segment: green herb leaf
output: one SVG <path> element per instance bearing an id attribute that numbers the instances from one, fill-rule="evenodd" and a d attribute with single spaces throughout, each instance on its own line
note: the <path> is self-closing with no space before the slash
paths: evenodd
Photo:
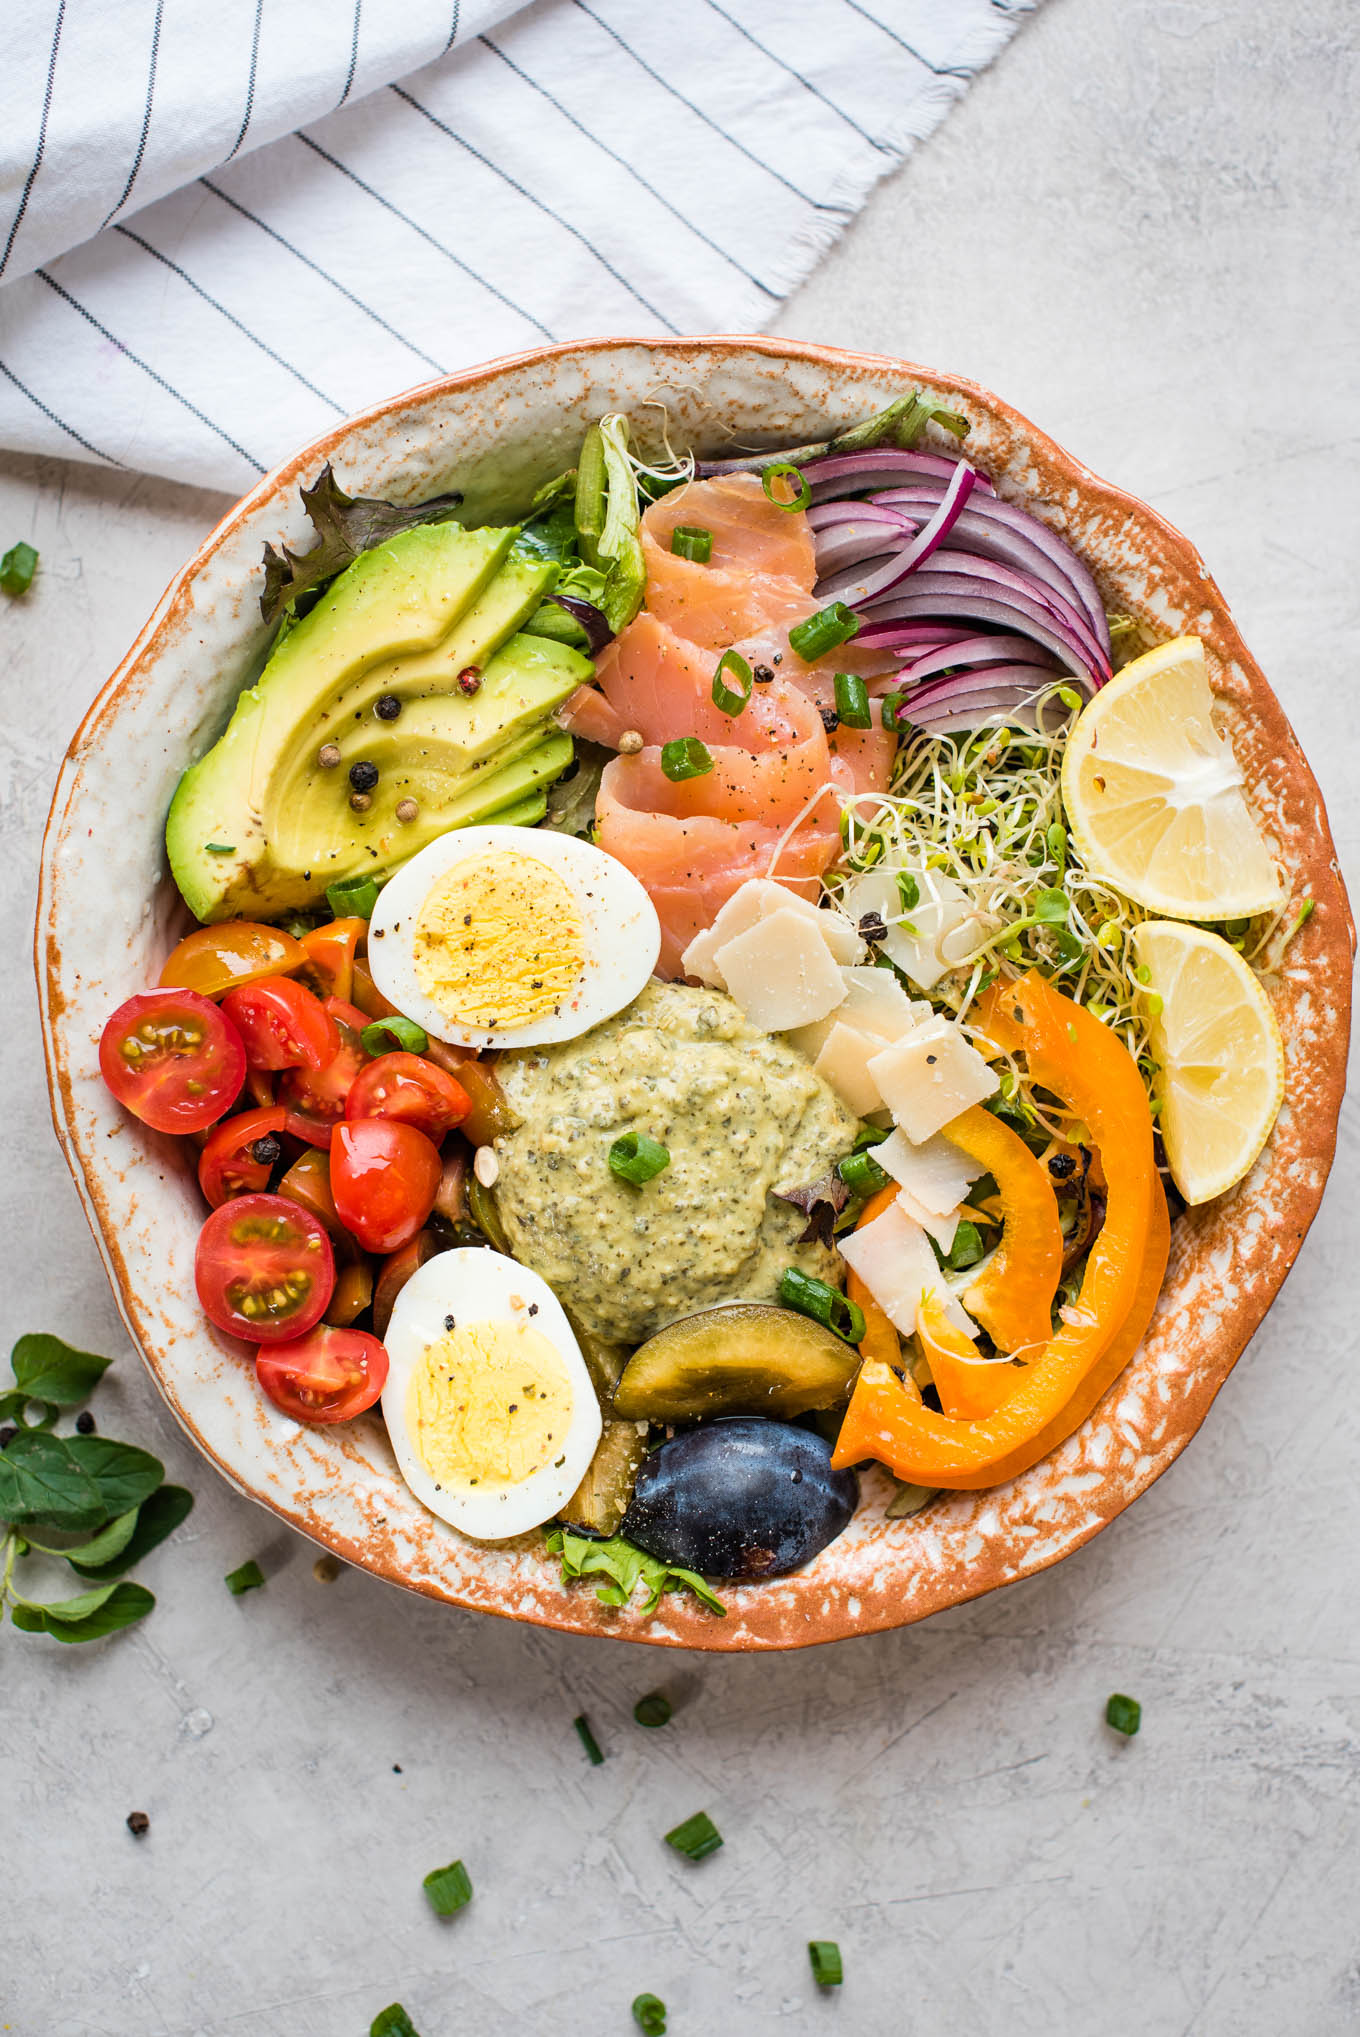
<path id="1" fill-rule="evenodd" d="M 43 1400 L 61 1407 L 74 1406 L 87 1399 L 110 1364 L 108 1359 L 73 1349 L 58 1337 L 42 1333 L 21 1336 L 13 1348 L 10 1360 L 17 1384 L 28 1398 Z"/>
<path id="2" fill-rule="evenodd" d="M 860 618 L 843 602 L 834 602 L 793 626 L 788 632 L 790 646 L 802 661 L 809 664 L 855 636 L 860 628 Z"/>
<path id="3" fill-rule="evenodd" d="M 371 2023 L 369 2037 L 420 2037 L 401 2003 L 395 2003 L 380 2011 Z"/>
<path id="4" fill-rule="evenodd" d="M 672 553 L 694 563 L 707 564 L 711 559 L 713 539 L 711 531 L 703 527 L 676 525 L 672 531 L 670 548 Z"/>
<path id="5" fill-rule="evenodd" d="M 920 887 L 917 877 L 907 870 L 898 870 L 896 878 L 897 887 L 902 911 L 910 911 L 918 905 L 920 900 Z"/>
<path id="6" fill-rule="evenodd" d="M 890 1135 L 889 1130 L 863 1123 L 856 1135 L 853 1148 L 854 1153 L 861 1153 L 885 1141 Z"/>
<path id="7" fill-rule="evenodd" d="M 11 1421 L 23 1429 L 48 1430 L 53 1427 L 62 1410 L 54 1403 L 34 1400 L 22 1389 L 13 1389 L 0 1395 L 0 1421 Z M 37 1420 L 29 1421 L 27 1411 L 32 1405 L 42 1410 Z"/>
<path id="8" fill-rule="evenodd" d="M 99 1639 L 139 1621 L 155 1607 L 154 1595 L 140 1585 L 124 1582 L 54 1605 L 33 1605 L 16 1600 L 10 1612 L 15 1625 L 27 1632 L 45 1632 L 65 1643 L 72 1644 Z"/>
<path id="9" fill-rule="evenodd" d="M 763 469 L 761 477 L 763 493 L 776 508 L 790 512 L 805 511 L 811 503 L 811 489 L 800 469 L 791 461 L 786 459 L 774 462 Z M 792 493 L 783 493 L 783 484 L 791 485 Z"/>
<path id="10" fill-rule="evenodd" d="M 327 902 L 336 918 L 359 917 L 370 919 L 378 898 L 381 887 L 378 879 L 365 875 L 338 881 L 325 889 Z"/>
<path id="11" fill-rule="evenodd" d="M 653 1994 L 645 1993 L 636 1997 L 630 2006 L 633 2019 L 646 2037 L 665 2037 L 667 2027 L 665 2004 Z"/>
<path id="12" fill-rule="evenodd" d="M 819 1986 L 840 1986 L 843 1981 L 843 1962 L 838 1944 L 834 1941 L 808 1941 L 808 1950 L 813 1977 Z"/>
<path id="13" fill-rule="evenodd" d="M 1141 1705 L 1138 1701 L 1123 1694 L 1115 1693 L 1108 1698 L 1105 1714 L 1107 1725 L 1128 1738 L 1138 1734 L 1141 1722 Z"/>
<path id="14" fill-rule="evenodd" d="M 573 1534 L 570 1529 L 555 1527 L 544 1532 L 548 1549 L 562 1558 L 562 1583 L 598 1573 L 608 1581 L 597 1586 L 597 1597 L 606 1604 L 622 1606 L 630 1602 L 640 1582 L 648 1593 L 642 1607 L 644 1617 L 655 1612 L 664 1591 L 686 1587 L 711 1611 L 724 1618 L 727 1609 L 702 1577 L 690 1570 L 665 1564 L 618 1535 L 600 1542 Z"/>
<path id="15" fill-rule="evenodd" d="M 588 1758 L 592 1765 L 601 1765 L 606 1758 L 599 1746 L 584 1715 L 580 1715 L 573 1722 L 574 1727 Z"/>
<path id="16" fill-rule="evenodd" d="M 403 1016 L 395 1015 L 378 1019 L 364 1027 L 360 1035 L 361 1044 L 370 1056 L 377 1057 L 393 1051 L 404 1051 L 419 1054 L 425 1053 L 429 1045 L 427 1033 L 419 1024 Z"/>
<path id="17" fill-rule="evenodd" d="M 720 1848 L 724 1842 L 707 1811 L 700 1811 L 684 1821 L 665 1835 L 665 1843 L 695 1861 L 705 1858 Z"/>
<path id="18" fill-rule="evenodd" d="M 105 1563 L 117 1564 L 110 1575 L 114 1576 L 130 1565 L 116 1563 L 131 1541 L 140 1509 L 132 1508 L 114 1519 L 94 1537 L 73 1546 L 59 1547 L 28 1537 L 31 1546 L 47 1554 L 60 1556 L 73 1561 L 73 1567 L 88 1575 L 74 1559 L 82 1558 L 96 1568 Z"/>
<path id="19" fill-rule="evenodd" d="M 19 541 L 0 558 L 0 588 L 7 596 L 16 597 L 25 593 L 31 585 L 39 559 L 38 551 L 25 541 Z"/>
<path id="20" fill-rule="evenodd" d="M 273 625 L 303 596 L 319 588 L 350 565 L 361 553 L 384 543 L 400 533 L 417 526 L 449 520 L 463 499 L 457 492 L 414 505 L 400 505 L 379 499 L 350 497 L 338 486 L 329 461 L 311 488 L 300 488 L 302 504 L 317 534 L 317 542 L 304 552 L 294 553 L 285 545 L 264 547 L 265 585 L 259 601 L 266 624 Z"/>
<path id="21" fill-rule="evenodd" d="M 240 1596 L 247 1592 L 265 1585 L 266 1579 L 257 1561 L 250 1559 L 226 1576 L 224 1581 L 229 1591 L 235 1596 Z"/>
<path id="22" fill-rule="evenodd" d="M 709 773 L 714 767 L 712 756 L 706 746 L 698 738 L 686 737 L 667 742 L 661 749 L 661 769 L 670 782 L 678 782 Z"/>
<path id="23" fill-rule="evenodd" d="M 722 712 L 734 717 L 742 712 L 750 698 L 753 682 L 753 672 L 750 663 L 736 651 L 729 649 L 722 654 L 714 671 L 711 692 L 712 701 Z M 736 691 L 724 683 L 724 672 L 730 672 L 736 682 Z"/>
<path id="24" fill-rule="evenodd" d="M 986 1255 L 980 1232 L 969 1219 L 962 1219 L 959 1223 L 950 1249 L 943 1259 L 942 1264 L 951 1271 L 962 1271 L 978 1263 Z"/>
<path id="25" fill-rule="evenodd" d="M 98 1435 L 77 1435 L 66 1440 L 66 1448 L 97 1485 L 105 1516 L 118 1515 L 142 1504 L 164 1481 L 164 1465 L 145 1450 Z"/>
<path id="26" fill-rule="evenodd" d="M 446 1867 L 434 1870 L 425 1876 L 422 1883 L 434 1912 L 443 1918 L 452 1915 L 470 1902 L 473 1892 L 470 1877 L 462 1861 L 458 1860 Z"/>
<path id="27" fill-rule="evenodd" d="M 100 1581 L 115 1578 L 141 1561 L 148 1553 L 171 1535 L 193 1509 L 193 1496 L 187 1489 L 163 1484 L 132 1513 L 133 1530 L 121 1550 L 111 1550 L 107 1556 L 97 1556 L 93 1553 L 103 1536 L 77 1550 L 66 1551 L 67 1559 L 78 1574 Z M 130 1517 L 126 1514 L 114 1526 L 119 1527 Z"/>
<path id="28" fill-rule="evenodd" d="M 866 731 L 872 727 L 871 706 L 864 679 L 852 673 L 836 672 L 833 680 L 836 711 L 841 723 L 848 727 Z"/>
<path id="29" fill-rule="evenodd" d="M 1046 887 L 1038 892 L 1032 910 L 1032 915 L 1040 924 L 1065 927 L 1070 909 L 1070 902 L 1065 892 L 1058 888 Z"/>
<path id="30" fill-rule="evenodd" d="M 639 1699 L 633 1709 L 634 1718 L 639 1725 L 651 1729 L 663 1727 L 672 1718 L 672 1707 L 668 1699 L 660 1692 L 652 1692 Z"/>
<path id="31" fill-rule="evenodd" d="M 16 1434 L 0 1457 L 0 1517 L 14 1523 L 56 1527 L 70 1531 L 99 1528 L 112 1510 L 103 1503 L 97 1482 L 71 1452 L 69 1441 L 40 1430 L 29 1429 Z"/>
<path id="32" fill-rule="evenodd" d="M 779 1298 L 784 1305 L 822 1324 L 847 1343 L 858 1345 L 866 1334 L 865 1318 L 859 1306 L 839 1290 L 795 1267 L 789 1267 L 782 1274 L 779 1287 Z"/>
<path id="33" fill-rule="evenodd" d="M 646 1134 L 633 1131 L 622 1135 L 611 1144 L 607 1164 L 614 1175 L 635 1185 L 645 1184 L 669 1167 L 671 1157 L 667 1147 Z"/>

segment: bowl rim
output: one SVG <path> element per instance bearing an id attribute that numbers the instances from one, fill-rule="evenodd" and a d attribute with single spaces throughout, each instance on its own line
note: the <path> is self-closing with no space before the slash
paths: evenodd
<path id="1" fill-rule="evenodd" d="M 71 1081 L 60 1052 L 59 948 L 52 925 L 54 853 L 89 736 L 185 603 L 197 574 L 251 513 L 272 499 L 288 500 L 300 479 L 336 455 L 356 431 L 396 418 L 447 393 L 475 391 L 516 370 L 560 359 L 632 352 L 691 353 L 710 359 L 733 353 L 918 382 L 981 405 L 1057 465 L 1081 500 L 1135 518 L 1198 589 L 1250 684 L 1253 711 L 1311 794 L 1313 850 L 1304 860 L 1313 898 L 1326 906 L 1300 935 L 1321 960 L 1354 960 L 1357 937 L 1319 790 L 1281 706 L 1241 637 L 1224 598 L 1190 541 L 1151 505 L 1101 478 L 996 393 L 970 379 L 895 357 L 769 335 L 711 334 L 582 339 L 522 350 L 419 384 L 354 413 L 283 460 L 229 507 L 166 588 L 150 617 L 80 720 L 59 769 L 42 841 L 34 949 L 47 1084 L 54 1128 L 125 1326 L 163 1398 L 196 1447 L 234 1487 L 324 1549 L 422 1596 L 526 1623 L 603 1638 L 721 1652 L 812 1646 L 903 1626 L 1049 1568 L 1092 1539 L 1164 1473 L 1190 1442 L 1281 1287 L 1315 1215 L 1333 1159 L 1345 1079 L 1345 1051 L 1331 1055 L 1315 1093 L 1306 1098 L 1317 1182 L 1293 1184 L 1288 1201 L 1288 1234 L 1277 1270 L 1233 1314 L 1228 1332 L 1218 1337 L 1209 1372 L 1185 1398 L 1173 1436 L 1144 1474 L 1128 1482 L 1110 1478 L 1090 1499 L 1088 1518 L 1056 1547 L 1004 1562 L 988 1552 L 966 1575 L 955 1570 L 929 1582 L 910 1603 L 862 1619 L 832 1618 L 813 1631 L 774 1638 L 746 1632 L 724 1639 L 726 1625 L 685 1606 L 667 1621 L 604 1618 L 591 1593 L 569 1592 L 531 1610 L 451 1591 L 434 1579 L 420 1579 L 251 1486 L 201 1433 L 155 1353 L 140 1321 L 138 1298 L 110 1225 L 96 1151 L 86 1151 L 75 1127 Z M 1331 986 L 1341 1003 L 1336 1032 L 1349 1031 L 1349 966 Z M 1103 1397 L 1078 1433 L 1100 1429 L 1127 1373 Z"/>

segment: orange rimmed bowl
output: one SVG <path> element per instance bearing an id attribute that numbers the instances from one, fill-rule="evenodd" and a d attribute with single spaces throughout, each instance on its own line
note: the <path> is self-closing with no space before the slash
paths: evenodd
<path id="1" fill-rule="evenodd" d="M 724 1651 L 795 1647 L 903 1625 L 1051 1565 L 1090 1538 L 1142 1493 L 1187 1444 L 1280 1287 L 1319 1204 L 1334 1149 L 1347 1042 L 1354 934 L 1319 791 L 1286 719 L 1193 547 L 1153 511 L 1093 475 L 998 398 L 973 384 L 897 361 L 779 339 L 714 338 L 661 341 L 604 340 L 550 348 L 489 364 L 400 395 L 337 428 L 268 476 L 229 513 L 179 575 L 76 733 L 57 781 L 43 855 L 35 957 L 54 1122 L 126 1324 L 171 1408 L 199 1447 L 237 1488 L 352 1564 L 449 1603 L 588 1634 Z M 651 1620 L 601 1605 L 587 1584 L 564 1589 L 538 1535 L 502 1545 L 474 1544 L 424 1511 L 399 1477 L 381 1422 L 369 1417 L 342 1429 L 298 1426 L 259 1393 L 242 1349 L 202 1318 L 191 1274 L 202 1209 L 183 1148 L 125 1117 L 100 1082 L 96 1046 L 107 1014 L 131 992 L 155 981 L 184 917 L 164 860 L 163 817 L 180 772 L 213 741 L 266 646 L 258 605 L 261 545 L 308 538 L 297 489 L 330 459 L 348 491 L 415 501 L 459 485 L 472 521 L 507 513 L 574 458 L 585 425 L 607 410 L 627 411 L 643 433 L 665 414 L 672 443 L 715 455 L 739 445 L 808 442 L 920 387 L 973 419 L 968 447 L 1000 487 L 1058 528 L 1090 563 L 1108 603 L 1162 637 L 1190 631 L 1204 639 L 1213 684 L 1264 825 L 1300 894 L 1317 904 L 1271 988 L 1287 1049 L 1287 1101 L 1264 1155 L 1237 1190 L 1176 1224 L 1166 1285 L 1142 1349 L 1077 1435 L 1022 1477 L 993 1491 L 944 1496 L 916 1521 L 884 1518 L 889 1482 L 872 1472 L 850 1529 L 798 1575 L 724 1589 L 725 1621 L 674 1593 Z"/>

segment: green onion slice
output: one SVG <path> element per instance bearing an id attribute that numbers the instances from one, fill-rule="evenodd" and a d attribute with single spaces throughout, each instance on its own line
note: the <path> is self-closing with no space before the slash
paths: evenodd
<path id="1" fill-rule="evenodd" d="M 840 1986 L 843 1981 L 843 1962 L 838 1944 L 834 1941 L 808 1941 L 808 1950 L 813 1976 L 819 1986 Z"/>
<path id="2" fill-rule="evenodd" d="M 227 855 L 236 853 L 236 845 L 232 845 L 210 842 L 204 845 L 206 853 L 217 855 Z"/>
<path id="3" fill-rule="evenodd" d="M 887 1187 L 891 1178 L 867 1151 L 851 1154 L 839 1163 L 838 1170 L 840 1177 L 855 1195 L 868 1198 Z"/>
<path id="4" fill-rule="evenodd" d="M 1126 1695 L 1117 1693 L 1108 1698 L 1105 1714 L 1107 1724 L 1116 1731 L 1131 1738 L 1139 1731 L 1141 1720 L 1141 1705 L 1138 1701 Z"/>
<path id="5" fill-rule="evenodd" d="M 684 1821 L 665 1835 L 665 1843 L 695 1861 L 706 1857 L 720 1848 L 724 1842 L 716 1827 L 706 1811 L 700 1811 Z"/>
<path id="6" fill-rule="evenodd" d="M 779 1296 L 784 1305 L 819 1322 L 850 1344 L 859 1345 L 866 1333 L 865 1317 L 859 1306 L 835 1288 L 791 1266 L 785 1270 L 780 1281 Z"/>
<path id="7" fill-rule="evenodd" d="M 707 564 L 711 559 L 713 539 L 711 531 L 704 527 L 677 525 L 672 531 L 670 548 L 672 553 L 692 562 Z"/>
<path id="8" fill-rule="evenodd" d="M 653 1994 L 643 1993 L 636 1997 L 631 2005 L 631 2012 L 637 2025 L 644 2033 L 644 2037 L 664 2037 L 667 2029 L 665 2004 Z"/>
<path id="9" fill-rule="evenodd" d="M 661 769 L 670 782 L 679 782 L 689 778 L 705 775 L 713 769 L 713 759 L 707 747 L 697 738 L 687 737 L 668 742 L 661 747 Z"/>
<path id="10" fill-rule="evenodd" d="M 370 1056 L 376 1057 L 395 1050 L 423 1054 L 429 1046 L 427 1032 L 418 1023 L 398 1014 L 375 1020 L 364 1028 L 360 1034 L 361 1044 Z"/>
<path id="11" fill-rule="evenodd" d="M 0 588 L 6 595 L 17 596 L 26 592 L 32 583 L 39 559 L 38 551 L 27 542 L 19 541 L 0 560 Z"/>
<path id="12" fill-rule="evenodd" d="M 371 2023 L 369 2037 L 419 2037 L 403 2005 L 395 2003 L 380 2011 Z"/>
<path id="13" fill-rule="evenodd" d="M 762 473 L 762 486 L 764 494 L 774 506 L 789 512 L 805 510 L 811 503 L 811 489 L 800 469 L 791 461 L 778 461 L 765 468 Z M 791 481 L 795 491 L 791 497 L 785 497 L 775 493 L 775 484 L 783 481 Z"/>
<path id="14" fill-rule="evenodd" d="M 869 1124 L 861 1125 L 854 1142 L 853 1151 L 859 1153 L 885 1141 L 890 1135 L 887 1130 Z"/>
<path id="15" fill-rule="evenodd" d="M 609 1150 L 608 1163 L 613 1175 L 636 1185 L 642 1185 L 656 1177 L 670 1165 L 671 1156 L 666 1146 L 644 1133 L 628 1132 L 615 1139 Z"/>
<path id="16" fill-rule="evenodd" d="M 443 1868 L 433 1870 L 423 1878 L 423 1885 L 432 1908 L 438 1916 L 445 1917 L 454 1914 L 470 1901 L 473 1893 L 470 1877 L 462 1861 L 458 1860 Z"/>
<path id="17" fill-rule="evenodd" d="M 834 677 L 835 707 L 841 723 L 848 727 L 865 730 L 872 728 L 871 707 L 866 685 L 862 677 L 851 673 L 837 672 Z"/>
<path id="18" fill-rule="evenodd" d="M 239 1596 L 251 1590 L 262 1587 L 266 1581 L 264 1575 L 257 1562 L 251 1559 L 226 1576 L 224 1580 L 229 1591 L 234 1595 Z"/>
<path id="19" fill-rule="evenodd" d="M 581 1715 L 574 1720 L 574 1728 L 592 1765 L 601 1765 L 605 1757 L 596 1740 L 585 1716 Z"/>
<path id="20" fill-rule="evenodd" d="M 753 682 L 753 670 L 747 660 L 734 650 L 728 649 L 720 658 L 714 672 L 711 696 L 715 705 L 730 717 L 740 714 L 750 698 Z M 723 674 L 728 671 L 735 680 L 740 691 L 734 691 L 725 684 Z"/>
<path id="21" fill-rule="evenodd" d="M 811 663 L 856 635 L 860 627 L 860 619 L 844 602 L 834 602 L 792 627 L 789 632 L 790 646 L 802 661 Z"/>
<path id="22" fill-rule="evenodd" d="M 336 918 L 355 916 L 371 919 L 381 886 L 375 878 L 366 875 L 339 881 L 326 888 L 327 902 Z"/>
<path id="23" fill-rule="evenodd" d="M 660 1728 L 668 1723 L 672 1715 L 672 1707 L 668 1699 L 660 1692 L 652 1692 L 640 1698 L 634 1707 L 634 1718 L 639 1725 L 648 1728 Z"/>

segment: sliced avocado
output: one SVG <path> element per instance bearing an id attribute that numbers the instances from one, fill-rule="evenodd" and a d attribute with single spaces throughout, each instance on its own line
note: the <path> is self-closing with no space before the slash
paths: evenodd
<path id="1" fill-rule="evenodd" d="M 167 819 L 167 843 L 172 871 L 189 907 L 205 922 L 241 914 L 271 918 L 318 901 L 328 882 L 392 868 L 442 833 L 525 797 L 570 762 L 570 740 L 547 726 L 553 710 L 592 672 L 586 657 L 550 640 L 513 634 L 535 611 L 554 564 L 510 554 L 515 529 L 467 531 L 445 524 L 412 529 L 357 560 L 279 643 L 256 684 L 242 693 L 224 736 L 181 780 Z M 359 762 L 379 772 L 365 811 L 352 809 L 350 771 Z M 325 744 L 339 749 L 339 761 L 323 768 L 317 756 Z M 395 719 L 376 714 L 386 695 L 400 703 Z M 412 799 L 417 817 L 399 822 L 395 808 Z"/>
<path id="2" fill-rule="evenodd" d="M 537 791 L 481 817 L 483 824 L 534 827 L 545 817 L 547 810 L 547 792 Z"/>

